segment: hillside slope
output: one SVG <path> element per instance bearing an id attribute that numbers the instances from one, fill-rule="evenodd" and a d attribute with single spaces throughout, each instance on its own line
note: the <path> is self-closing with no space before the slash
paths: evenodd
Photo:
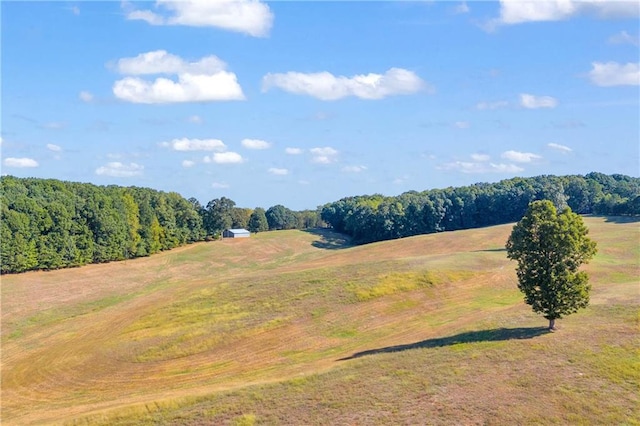
<path id="1" fill-rule="evenodd" d="M 560 322 L 561 332 L 549 334 L 544 330 L 545 320 L 531 313 L 516 288 L 514 268 L 502 250 L 512 225 L 422 236 L 355 247 L 330 232 L 281 231 L 254 235 L 251 239 L 196 244 L 146 258 L 67 270 L 6 276 L 2 280 L 2 424 L 75 423 L 233 423 L 244 422 L 301 424 L 352 423 L 407 423 L 562 422 L 631 423 L 638 417 L 638 270 L 639 266 L 638 223 L 612 218 L 587 217 L 586 222 L 600 251 L 588 268 L 594 288 L 591 307 Z"/>

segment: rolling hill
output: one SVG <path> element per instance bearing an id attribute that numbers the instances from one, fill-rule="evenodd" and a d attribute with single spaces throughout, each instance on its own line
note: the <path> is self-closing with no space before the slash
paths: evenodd
<path id="1" fill-rule="evenodd" d="M 2 424 L 400 424 L 559 423 L 638 424 L 640 369 L 638 358 L 640 235 L 637 221 L 618 217 L 585 217 L 591 236 L 598 244 L 599 253 L 587 267 L 593 286 L 591 307 L 558 322 L 560 332 L 547 333 L 544 319 L 533 314 L 516 288 L 515 264 L 507 260 L 504 245 L 512 225 L 426 235 L 352 247 L 344 237 L 327 230 L 262 232 L 249 239 L 199 243 L 144 258 L 47 272 L 2 276 Z"/>

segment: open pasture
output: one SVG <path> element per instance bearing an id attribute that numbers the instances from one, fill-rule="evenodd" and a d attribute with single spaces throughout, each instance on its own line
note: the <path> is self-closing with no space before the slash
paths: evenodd
<path id="1" fill-rule="evenodd" d="M 426 424 L 541 423 L 638 424 L 640 387 L 639 302 L 640 235 L 638 222 L 619 218 L 586 217 L 591 236 L 598 244 L 599 253 L 587 267 L 593 287 L 591 307 L 559 321 L 560 332 L 548 333 L 544 328 L 547 321 L 531 312 L 516 287 L 515 263 L 507 260 L 504 245 L 513 225 L 427 235 L 355 247 L 331 231 L 281 231 L 256 234 L 249 239 L 194 244 L 147 258 L 48 272 L 2 276 L 2 424 Z"/>

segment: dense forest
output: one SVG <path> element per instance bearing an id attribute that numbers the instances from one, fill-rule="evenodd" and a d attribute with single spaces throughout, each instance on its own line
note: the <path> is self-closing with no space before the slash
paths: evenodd
<path id="1" fill-rule="evenodd" d="M 579 214 L 623 215 L 640 214 L 640 179 L 627 176 L 591 173 L 585 176 L 515 178 L 491 184 L 482 183 L 464 187 L 408 192 L 395 197 L 376 195 L 348 197 L 325 205 L 315 210 L 293 211 L 282 205 L 275 205 L 266 210 L 260 207 L 253 209 L 235 207 L 235 201 L 225 197 L 212 200 L 204 207 L 194 198 L 186 199 L 174 192 L 167 193 L 147 188 L 93 185 L 55 180 L 4 176 L 0 178 L 0 198 L 1 216 L 0 227 L 1 273 L 56 269 L 146 256 L 192 242 L 215 239 L 227 228 L 246 228 L 253 232 L 286 229 L 302 229 L 328 225 L 352 237 L 355 243 L 365 243 L 428 233 L 478 227 L 519 221 L 531 200 L 549 199 L 559 208 L 569 207 Z"/>
<path id="2" fill-rule="evenodd" d="M 591 173 L 584 176 L 541 176 L 529 178 L 514 178 L 491 184 L 481 183 L 463 187 L 430 190 L 422 192 L 411 191 L 394 197 L 377 195 L 349 197 L 324 205 L 321 211 L 321 218 L 336 230 L 351 236 L 355 243 L 365 243 L 436 232 L 464 229 L 515 222 L 522 218 L 530 202 L 545 199 L 552 201 L 559 210 L 569 207 L 575 212 L 581 214 L 616 215 L 640 215 L 640 179 L 618 174 L 606 175 L 599 173 Z"/>
<path id="3" fill-rule="evenodd" d="M 265 211 L 261 208 L 251 209 L 237 208 L 232 200 L 224 197 L 213 200 L 203 207 L 193 198 L 188 200 L 173 192 L 167 193 L 146 188 L 110 186 L 99 186 L 83 183 L 65 182 L 51 179 L 21 178 L 3 175 L 0 179 L 1 222 L 0 226 L 1 273 L 8 273 L 32 270 L 49 270 L 146 256 L 192 242 L 218 238 L 224 229 L 235 227 L 248 229 L 254 232 L 269 230 L 316 227 L 320 225 L 319 213 L 315 211 L 294 212 L 281 205 L 274 206 Z"/>

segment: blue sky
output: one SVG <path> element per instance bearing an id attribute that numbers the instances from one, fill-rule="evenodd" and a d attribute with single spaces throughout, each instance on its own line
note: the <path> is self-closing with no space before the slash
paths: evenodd
<path id="1" fill-rule="evenodd" d="M 2 174 L 153 188 L 207 201 L 226 195 L 242 207 L 283 205 L 296 210 L 312 208 L 345 196 L 378 193 L 395 196 L 401 192 L 496 181 L 517 176 L 584 174 L 593 171 L 639 176 L 640 97 L 638 2 L 595 1 L 409 2 L 268 2 L 220 0 L 216 1 L 98 2 L 1 2 L 2 61 L 1 126 Z"/>

